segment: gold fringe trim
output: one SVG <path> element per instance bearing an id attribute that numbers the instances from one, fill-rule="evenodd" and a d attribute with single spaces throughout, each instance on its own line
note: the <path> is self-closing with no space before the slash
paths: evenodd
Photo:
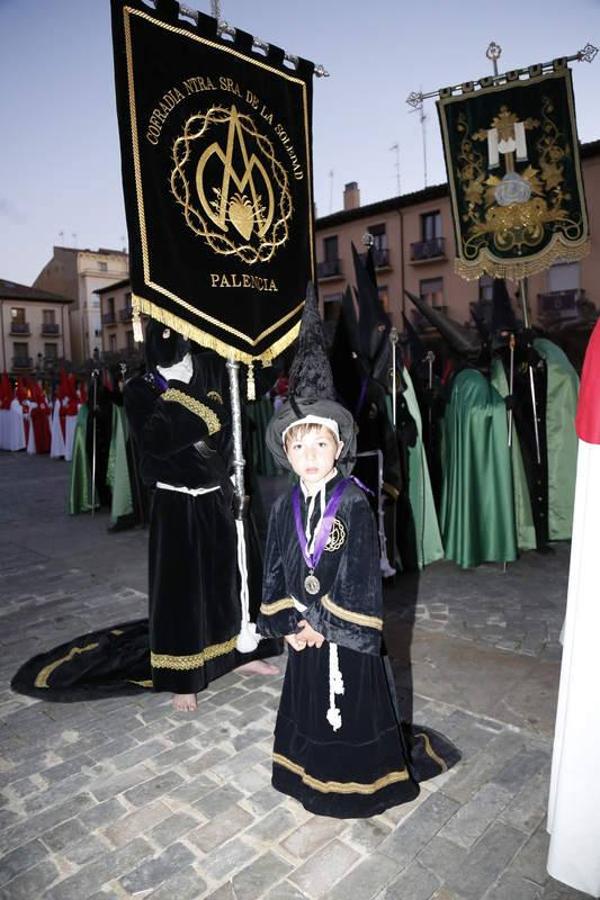
<path id="1" fill-rule="evenodd" d="M 331 793 L 348 794 L 355 793 L 365 795 L 370 795 L 394 783 L 401 782 L 408 780 L 409 774 L 407 769 L 391 772 L 371 783 L 324 781 L 319 780 L 308 774 L 302 766 L 279 754 L 273 753 L 273 762 L 287 769 L 300 777 L 304 784 L 322 793 Z"/>
<path id="2" fill-rule="evenodd" d="M 274 615 L 285 609 L 295 608 L 294 601 L 290 598 L 284 598 L 274 602 L 264 603 L 260 605 L 260 612 L 265 615 Z"/>
<path id="3" fill-rule="evenodd" d="M 346 609 L 335 603 L 328 595 L 324 595 L 321 599 L 321 604 L 330 612 L 338 618 L 359 625 L 377 629 L 381 631 L 383 628 L 383 620 L 378 617 L 366 614 L 353 612 Z"/>
<path id="4" fill-rule="evenodd" d="M 74 647 L 63 657 L 50 663 L 40 670 L 34 681 L 35 688 L 48 688 L 48 680 L 51 674 L 61 665 L 72 660 L 76 656 L 88 651 L 98 648 L 98 643 L 96 642 L 80 647 Z"/>
<path id="5" fill-rule="evenodd" d="M 448 767 L 445 761 L 440 756 L 436 754 L 431 745 L 428 735 L 422 732 L 414 735 L 415 738 L 423 738 L 425 750 L 428 756 L 438 764 L 443 772 L 447 771 Z"/>
<path id="6" fill-rule="evenodd" d="M 237 642 L 237 636 L 225 642 L 209 646 L 202 651 L 196 654 L 179 656 L 167 654 L 160 654 L 151 652 L 151 664 L 152 668 L 165 668 L 180 671 L 187 671 L 202 667 L 206 662 L 227 654 L 234 650 Z"/>
<path id="7" fill-rule="evenodd" d="M 573 245 L 565 242 L 561 235 L 555 235 L 548 247 L 543 251 L 527 259 L 519 259 L 515 258 L 504 261 L 492 255 L 488 249 L 483 249 L 472 263 L 461 257 L 455 258 L 454 271 L 465 280 L 472 281 L 477 279 L 486 274 L 496 278 L 507 278 L 512 281 L 534 275 L 548 268 L 555 262 L 568 262 L 581 260 L 591 252 L 591 240 L 587 239 L 579 245 Z"/>
<path id="8" fill-rule="evenodd" d="M 207 427 L 209 436 L 220 430 L 221 424 L 218 417 L 209 407 L 192 397 L 177 389 L 169 388 L 162 395 L 162 400 L 169 402 L 175 402 L 181 405 L 204 421 Z"/>
<path id="9" fill-rule="evenodd" d="M 213 336 L 206 333 L 196 326 L 177 316 L 164 310 L 152 302 L 134 294 L 131 299 L 133 308 L 146 315 L 177 331 L 185 337 L 194 341 L 202 346 L 213 350 L 223 357 L 236 360 L 247 364 L 259 361 L 266 367 L 296 340 L 300 329 L 300 320 L 290 330 L 261 354 L 253 355 L 240 350 Z"/>

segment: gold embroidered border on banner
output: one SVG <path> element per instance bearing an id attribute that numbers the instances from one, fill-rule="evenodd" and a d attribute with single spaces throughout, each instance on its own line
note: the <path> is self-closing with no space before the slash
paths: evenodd
<path id="1" fill-rule="evenodd" d="M 296 323 L 290 330 L 264 352 L 256 356 L 238 349 L 216 338 L 176 315 L 168 312 L 152 302 L 138 295 L 132 295 L 132 308 L 136 311 L 147 315 L 167 326 L 177 331 L 185 337 L 194 341 L 205 348 L 211 349 L 223 356 L 250 365 L 258 360 L 264 365 L 268 365 L 290 345 L 296 340 L 300 329 L 300 322 Z M 293 310 L 289 315 L 293 315 L 297 310 Z"/>
<path id="2" fill-rule="evenodd" d="M 195 398 L 191 397 L 183 392 L 174 388 L 170 388 L 163 393 L 161 399 L 167 402 L 175 402 L 183 406 L 189 411 L 197 416 L 206 424 L 210 436 L 220 430 L 221 424 L 217 415 L 207 406 Z"/>
<path id="3" fill-rule="evenodd" d="M 98 643 L 96 642 L 80 647 L 74 647 L 63 657 L 50 663 L 41 669 L 35 679 L 34 684 L 35 688 L 49 688 L 48 681 L 50 676 L 58 667 L 67 662 L 71 661 L 77 656 L 85 652 L 98 648 Z"/>
<path id="4" fill-rule="evenodd" d="M 422 738 L 423 740 L 425 751 L 429 757 L 435 761 L 440 767 L 442 771 L 447 771 L 448 767 L 446 763 L 433 749 L 428 734 L 421 732 L 414 735 L 415 738 Z"/>
<path id="5" fill-rule="evenodd" d="M 355 624 L 380 630 L 383 628 L 383 620 L 378 617 L 366 614 L 353 612 L 342 607 L 336 603 L 326 594 L 321 599 L 321 604 L 330 612 L 338 618 Z"/>
<path id="6" fill-rule="evenodd" d="M 133 54 L 130 16 L 136 16 L 166 30 L 235 56 L 297 84 L 301 87 L 305 131 L 307 164 L 310 160 L 310 153 L 306 85 L 302 79 L 296 78 L 231 48 L 191 33 L 187 30 L 156 20 L 151 14 L 124 6 L 123 12 L 129 103 L 130 125 L 133 158 L 144 277 L 145 284 L 220 329 L 235 335 L 252 346 L 256 346 L 260 341 L 282 325 L 302 309 L 304 301 L 254 339 L 209 315 L 155 282 L 151 278 L 139 149 L 133 68 Z M 254 355 L 241 351 L 218 339 L 208 335 L 199 328 L 162 309 L 150 301 L 138 297 L 138 310 L 177 330 L 185 336 L 223 356 L 248 364 L 258 359 L 267 365 L 285 350 L 297 337 L 300 326 L 299 321 L 274 344 L 261 354 Z M 309 243 L 311 279 L 315 281 L 313 226 L 312 215 L 309 214 Z M 307 165 L 307 185 L 309 210 L 311 205 L 312 179 L 310 169 Z M 162 316 L 157 315 L 158 310 L 162 312 Z"/>
<path id="7" fill-rule="evenodd" d="M 455 258 L 454 268 L 456 273 L 466 280 L 471 281 L 479 279 L 484 273 L 496 278 L 506 278 L 510 280 L 517 280 L 534 275 L 543 270 L 550 267 L 554 262 L 573 262 L 581 260 L 591 252 L 591 239 L 586 239 L 580 245 L 565 244 L 561 235 L 555 235 L 548 246 L 543 251 L 528 258 L 520 260 L 516 259 L 504 261 L 494 256 L 486 249 L 481 250 L 476 260 L 468 262 L 459 257 Z"/>
<path id="8" fill-rule="evenodd" d="M 265 615 L 274 615 L 286 609 L 295 608 L 294 601 L 290 598 L 285 598 L 273 602 L 260 604 L 260 612 Z"/>
<path id="9" fill-rule="evenodd" d="M 203 651 L 190 655 L 182 655 L 160 654 L 151 652 L 151 664 L 152 668 L 164 668 L 182 671 L 186 671 L 202 667 L 207 662 L 229 653 L 235 649 L 237 640 L 237 636 L 227 641 L 206 647 Z"/>
<path id="10" fill-rule="evenodd" d="M 304 784 L 322 793 L 357 794 L 370 795 L 392 784 L 409 780 L 409 774 L 407 768 L 389 773 L 370 783 L 327 781 L 322 781 L 308 774 L 303 766 L 294 762 L 281 754 L 273 753 L 273 762 L 299 776 Z"/>

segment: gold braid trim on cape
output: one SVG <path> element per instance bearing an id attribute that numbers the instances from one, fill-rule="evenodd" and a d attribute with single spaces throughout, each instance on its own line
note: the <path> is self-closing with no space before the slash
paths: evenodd
<path id="1" fill-rule="evenodd" d="M 183 406 L 203 420 L 207 426 L 209 436 L 220 430 L 221 424 L 218 417 L 209 407 L 179 390 L 173 388 L 169 388 L 162 394 L 161 399 L 167 402 L 176 402 Z"/>
<path id="2" fill-rule="evenodd" d="M 237 641 L 237 636 L 227 641 L 206 647 L 203 651 L 190 655 L 180 655 L 160 654 L 151 652 L 151 664 L 152 668 L 164 668 L 182 671 L 187 671 L 202 667 L 206 662 L 231 652 L 235 649 Z"/>

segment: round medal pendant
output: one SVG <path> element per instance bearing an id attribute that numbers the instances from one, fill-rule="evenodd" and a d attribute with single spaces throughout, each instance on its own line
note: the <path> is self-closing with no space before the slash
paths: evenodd
<path id="1" fill-rule="evenodd" d="M 319 592 L 320 588 L 320 583 L 318 578 L 312 573 L 305 577 L 304 584 L 305 589 L 308 594 L 315 595 Z"/>

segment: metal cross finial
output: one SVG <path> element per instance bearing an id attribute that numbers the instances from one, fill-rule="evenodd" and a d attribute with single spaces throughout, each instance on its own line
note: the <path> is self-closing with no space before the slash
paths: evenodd
<path id="1" fill-rule="evenodd" d="M 591 63 L 597 54 L 598 52 L 598 47 L 595 46 L 588 42 L 578 53 L 577 55 L 579 59 L 586 62 Z"/>
<path id="2" fill-rule="evenodd" d="M 500 45 L 493 41 L 489 45 L 487 49 L 485 54 L 488 59 L 492 61 L 494 68 L 494 74 L 497 75 L 498 73 L 498 67 L 497 62 L 502 53 L 502 49 Z"/>
<path id="3" fill-rule="evenodd" d="M 424 97 L 422 92 L 411 92 L 407 98 L 406 102 L 415 109 L 419 109 L 421 105 L 422 107 Z"/>

